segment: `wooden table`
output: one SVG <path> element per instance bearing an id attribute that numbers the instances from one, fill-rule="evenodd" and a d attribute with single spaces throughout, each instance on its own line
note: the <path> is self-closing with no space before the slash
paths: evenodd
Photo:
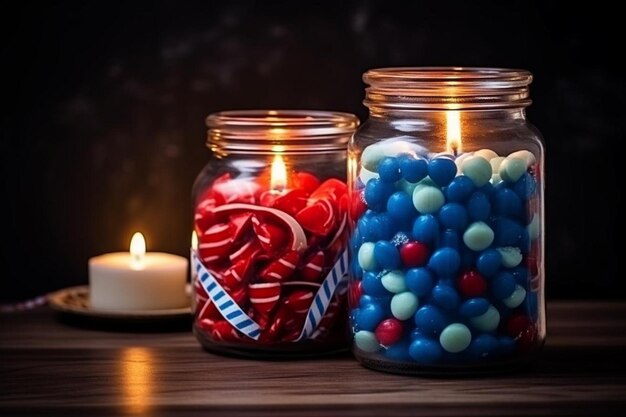
<path id="1" fill-rule="evenodd" d="M 443 379 L 408 377 L 379 373 L 362 368 L 348 355 L 326 359 L 273 362 L 237 359 L 217 356 L 204 352 L 189 331 L 158 333 L 83 329 L 61 323 L 47 307 L 33 311 L 0 316 L 0 415 L 14 416 L 19 415 L 95 416 L 100 415 L 213 415 L 246 416 L 271 414 L 280 416 L 365 415 L 493 416 L 516 415 L 623 415 L 626 407 L 626 303 L 554 302 L 549 303 L 548 342 L 540 359 L 530 371 L 497 377 L 466 379 Z"/>

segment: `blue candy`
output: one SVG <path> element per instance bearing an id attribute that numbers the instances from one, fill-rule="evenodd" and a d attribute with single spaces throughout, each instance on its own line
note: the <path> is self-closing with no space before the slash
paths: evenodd
<path id="1" fill-rule="evenodd" d="M 429 268 L 436 272 L 439 276 L 450 276 L 455 274 L 458 272 L 460 265 L 460 256 L 458 251 L 452 248 L 446 247 L 439 249 L 432 254 L 428 264 Z"/>
<path id="2" fill-rule="evenodd" d="M 403 154 L 398 157 L 399 166 L 402 177 L 408 182 L 415 183 L 423 179 L 427 175 L 428 171 L 428 165 L 426 161 L 422 159 L 416 158 L 411 155 L 407 154 Z"/>
<path id="3" fill-rule="evenodd" d="M 469 217 L 472 221 L 486 221 L 489 217 L 491 213 L 491 205 L 488 198 L 486 194 L 480 191 L 475 191 L 469 198 L 467 204 L 467 210 Z"/>
<path id="4" fill-rule="evenodd" d="M 458 234 L 455 230 L 447 229 L 442 232 L 439 239 L 438 246 L 441 247 L 449 247 L 454 249 L 459 250 L 460 246 L 460 239 Z"/>
<path id="5" fill-rule="evenodd" d="M 494 219 L 492 227 L 495 235 L 494 242 L 495 246 L 517 246 L 525 231 L 524 227 L 520 224 L 510 219 L 503 217 Z"/>
<path id="6" fill-rule="evenodd" d="M 426 268 L 421 267 L 419 268 L 411 268 L 406 271 L 405 276 L 405 281 L 408 288 L 419 297 L 422 297 L 430 293 L 433 287 L 434 278 L 431 272 Z"/>
<path id="7" fill-rule="evenodd" d="M 355 322 L 358 330 L 374 331 L 377 325 L 384 319 L 385 315 L 385 311 L 379 304 L 375 303 L 371 303 L 359 308 L 355 315 Z"/>
<path id="8" fill-rule="evenodd" d="M 392 295 L 383 286 L 379 275 L 375 273 L 371 272 L 366 272 L 363 276 L 362 285 L 363 293 L 375 297 L 379 297 Z"/>
<path id="9" fill-rule="evenodd" d="M 513 276 L 517 284 L 526 289 L 528 288 L 528 282 L 529 272 L 528 268 L 522 265 L 520 265 L 510 270 L 510 272 Z"/>
<path id="10" fill-rule="evenodd" d="M 502 256 L 498 250 L 494 249 L 488 249 L 481 252 L 476 261 L 476 266 L 478 270 L 482 275 L 486 277 L 490 277 L 494 275 L 498 271 L 501 266 Z"/>
<path id="11" fill-rule="evenodd" d="M 462 202 L 466 200 L 471 194 L 474 190 L 474 185 L 471 179 L 465 175 L 461 175 L 454 178 L 451 182 L 446 189 L 444 193 L 446 197 L 447 201 L 454 202 Z"/>
<path id="12" fill-rule="evenodd" d="M 432 296 L 435 302 L 441 307 L 445 309 L 451 310 L 456 308 L 460 302 L 460 298 L 458 294 L 452 286 L 439 284 L 433 288 L 432 292 Z"/>
<path id="13" fill-rule="evenodd" d="M 407 341 L 400 341 L 388 347 L 384 352 L 385 356 L 391 360 L 396 361 L 402 362 L 411 360 L 411 357 L 409 353 L 410 343 Z"/>
<path id="14" fill-rule="evenodd" d="M 368 241 L 387 240 L 391 239 L 394 235 L 397 229 L 397 225 L 395 220 L 390 214 L 386 213 L 379 213 L 371 219 L 368 223 L 369 231 L 368 236 L 373 238 L 372 240 L 368 239 Z"/>
<path id="15" fill-rule="evenodd" d="M 424 243 L 430 243 L 434 241 L 438 236 L 439 232 L 439 222 L 433 215 L 427 214 L 417 217 L 413 225 L 413 237 L 418 241 Z"/>
<path id="16" fill-rule="evenodd" d="M 487 196 L 491 196 L 491 194 L 495 191 L 495 187 L 490 183 L 489 182 L 484 185 L 478 188 L 478 190 Z"/>
<path id="17" fill-rule="evenodd" d="M 472 298 L 467 300 L 462 303 L 459 309 L 459 313 L 464 316 L 470 318 L 479 316 L 487 312 L 490 306 L 489 300 L 480 297 L 478 298 Z"/>
<path id="18" fill-rule="evenodd" d="M 514 339 L 508 336 L 502 336 L 497 338 L 498 346 L 496 352 L 499 355 L 504 356 L 508 356 L 514 353 L 516 347 L 516 343 Z"/>
<path id="19" fill-rule="evenodd" d="M 365 187 L 364 194 L 364 199 L 370 209 L 377 211 L 382 211 L 386 206 L 387 199 L 394 191 L 394 184 L 387 183 L 378 178 L 371 178 Z"/>
<path id="20" fill-rule="evenodd" d="M 409 354 L 415 361 L 421 364 L 433 364 L 440 360 L 443 354 L 443 350 L 439 343 L 425 338 L 421 338 L 413 341 L 409 348 Z"/>
<path id="21" fill-rule="evenodd" d="M 512 187 L 513 190 L 521 200 L 528 200 L 535 193 L 537 184 L 533 176 L 528 173 L 524 173 L 521 178 L 514 183 Z"/>
<path id="22" fill-rule="evenodd" d="M 443 158 L 435 158 L 430 161 L 428 165 L 428 175 L 438 186 L 443 187 L 448 185 L 454 178 L 457 172 L 457 167 L 454 161 L 448 158 Z"/>
<path id="23" fill-rule="evenodd" d="M 507 298 L 514 292 L 516 283 L 514 276 L 510 273 L 506 271 L 500 271 L 490 283 L 491 293 L 497 298 L 501 300 Z"/>
<path id="24" fill-rule="evenodd" d="M 378 166 L 378 173 L 381 180 L 387 183 L 394 183 L 400 179 L 401 175 L 399 163 L 395 157 L 384 157 L 380 162 Z"/>
<path id="25" fill-rule="evenodd" d="M 497 351 L 500 345 L 498 339 L 492 335 L 488 334 L 481 334 L 474 338 L 470 344 L 468 348 L 468 352 L 471 357 L 476 360 L 488 360 L 492 358 Z"/>
<path id="26" fill-rule="evenodd" d="M 372 217 L 361 216 L 357 223 L 357 231 L 360 235 L 363 241 L 368 241 L 370 242 L 378 240 L 378 236 L 375 232 L 375 229 L 371 227 L 370 222 L 371 224 Z M 359 242 L 356 246 L 360 246 L 363 242 Z"/>
<path id="27" fill-rule="evenodd" d="M 401 264 L 401 260 L 399 252 L 397 248 L 391 243 L 387 241 L 379 241 L 375 243 L 374 252 L 374 258 L 378 264 L 384 269 L 390 269 L 388 270 L 398 269 Z"/>
<path id="28" fill-rule="evenodd" d="M 351 277 L 357 280 L 361 280 L 363 277 L 363 269 L 358 265 L 358 261 L 355 255 L 354 257 L 353 255 L 352 262 L 350 263 Z"/>
<path id="29" fill-rule="evenodd" d="M 430 305 L 425 305 L 416 311 L 414 318 L 417 328 L 426 334 L 437 335 L 443 330 L 447 324 L 447 320 L 444 314 L 436 306 Z"/>
<path id="30" fill-rule="evenodd" d="M 447 229 L 460 230 L 464 230 L 468 223 L 468 216 L 465 207 L 460 204 L 456 203 L 449 203 L 440 208 L 439 215 L 438 215 L 440 223 Z"/>
<path id="31" fill-rule="evenodd" d="M 394 218 L 401 221 L 412 221 L 417 214 L 415 207 L 413 204 L 412 198 L 413 197 L 402 191 L 397 191 L 390 196 L 386 205 L 388 213 Z"/>
<path id="32" fill-rule="evenodd" d="M 506 187 L 496 191 L 492 197 L 492 206 L 494 214 L 503 216 L 514 217 L 519 217 L 522 213 L 522 201 L 515 192 Z"/>
<path id="33" fill-rule="evenodd" d="M 370 295 L 364 294 L 360 297 L 359 302 L 359 307 L 363 308 L 364 307 L 370 304 L 378 303 L 377 299 Z"/>

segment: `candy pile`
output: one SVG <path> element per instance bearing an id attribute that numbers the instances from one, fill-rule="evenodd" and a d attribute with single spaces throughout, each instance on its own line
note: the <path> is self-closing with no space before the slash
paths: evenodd
<path id="1" fill-rule="evenodd" d="M 198 256 L 202 263 L 222 287 L 250 318 L 261 326 L 261 334 L 258 341 L 248 338 L 234 328 L 221 314 L 200 283 L 196 279 L 196 325 L 214 341 L 262 343 L 293 342 L 300 336 L 310 306 L 321 284 L 346 246 L 348 237 L 347 225 L 347 185 L 342 181 L 332 178 L 322 182 L 312 174 L 300 171 L 289 178 L 290 189 L 284 191 L 270 190 L 268 180 L 262 175 L 258 178 L 233 178 L 227 173 L 216 179 L 198 200 L 195 213 L 195 229 L 198 236 Z M 332 300 L 314 335 L 319 341 L 329 336 L 335 322 L 345 322 L 346 308 L 345 297 L 338 291 Z M 333 329 L 344 338 L 341 330 Z"/>
<path id="2" fill-rule="evenodd" d="M 428 156 L 421 147 L 406 153 L 408 142 L 398 152 L 391 146 L 373 144 L 363 150 L 350 209 L 355 226 L 350 243 L 351 250 L 350 313 L 356 348 L 362 352 L 392 361 L 415 363 L 419 365 L 469 364 L 496 359 L 506 359 L 531 348 L 537 341 L 539 236 L 540 216 L 537 181 L 538 169 L 534 155 L 525 149 L 503 157 L 488 149 L 460 155 L 439 154 Z"/>

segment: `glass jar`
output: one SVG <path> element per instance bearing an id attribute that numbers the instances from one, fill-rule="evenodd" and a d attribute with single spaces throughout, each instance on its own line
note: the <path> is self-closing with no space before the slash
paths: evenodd
<path id="1" fill-rule="evenodd" d="M 386 68 L 367 71 L 363 78 L 368 85 L 365 102 L 371 114 L 349 143 L 350 245 L 351 260 L 349 293 L 354 355 L 364 366 L 383 371 L 410 374 L 453 374 L 498 372 L 526 363 L 545 341 L 543 182 L 544 146 L 539 132 L 526 120 L 525 109 L 531 103 L 528 88 L 533 76 L 525 70 L 478 68 Z"/>
<path id="2" fill-rule="evenodd" d="M 212 150 L 212 158 L 200 173 L 193 187 L 194 216 L 197 247 L 192 247 L 194 294 L 194 333 L 207 350 L 221 353 L 254 356 L 318 355 L 349 348 L 349 332 L 347 328 L 347 225 L 346 144 L 358 125 L 358 119 L 351 114 L 320 111 L 259 111 L 229 111 L 212 114 L 207 118 L 208 134 L 207 146 Z"/>

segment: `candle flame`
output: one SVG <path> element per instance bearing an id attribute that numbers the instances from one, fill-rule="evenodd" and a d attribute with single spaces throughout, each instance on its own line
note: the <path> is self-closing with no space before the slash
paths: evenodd
<path id="1" fill-rule="evenodd" d="M 146 244 L 145 239 L 142 233 L 136 232 L 132 237 L 130 244 L 130 251 L 132 259 L 132 265 L 133 269 L 143 269 L 143 262 L 146 251 Z"/>
<path id="2" fill-rule="evenodd" d="M 287 172 L 285 163 L 281 155 L 277 154 L 275 156 L 271 166 L 271 175 L 270 182 L 271 190 L 282 192 L 286 188 L 287 184 Z"/>
<path id="3" fill-rule="evenodd" d="M 191 247 L 193 250 L 197 250 L 198 246 L 198 239 L 196 231 L 195 230 L 192 232 L 191 239 Z"/>
<path id="4" fill-rule="evenodd" d="M 460 116 L 460 112 L 456 110 L 451 110 L 446 112 L 446 125 L 447 129 L 446 140 L 446 152 L 454 154 L 455 156 L 462 152 L 461 125 Z"/>

